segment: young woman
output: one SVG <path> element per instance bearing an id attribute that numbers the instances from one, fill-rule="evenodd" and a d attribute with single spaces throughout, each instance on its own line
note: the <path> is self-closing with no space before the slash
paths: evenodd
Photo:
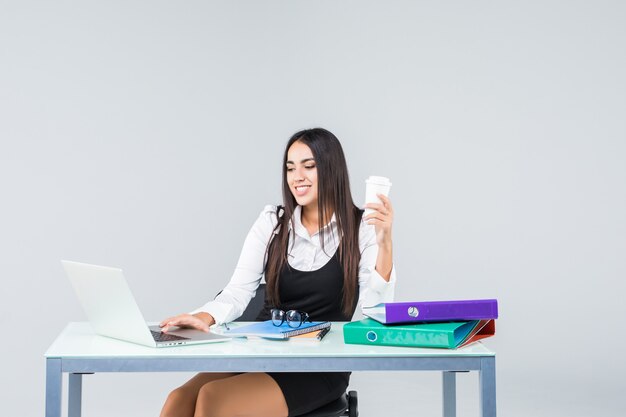
<path id="1" fill-rule="evenodd" d="M 393 210 L 389 198 L 379 195 L 382 204 L 366 204 L 374 211 L 367 216 L 353 203 L 344 153 L 338 139 L 329 131 L 317 128 L 295 133 L 287 143 L 283 163 L 283 207 L 266 206 L 247 236 L 234 274 L 220 295 L 191 314 L 182 314 L 165 320 L 160 324 L 165 332 L 171 326 L 190 327 L 208 331 L 210 325 L 226 323 L 239 317 L 255 293 L 263 274 L 267 283 L 265 305 L 259 316 L 260 321 L 270 319 L 270 308 L 306 311 L 313 321 L 350 321 L 359 300 L 364 306 L 392 300 L 395 278 L 392 260 L 392 232 Z M 237 415 L 272 417 L 296 416 L 308 412 L 340 397 L 347 389 L 350 373 L 200 373 L 169 394 L 160 417 L 232 417 Z"/>

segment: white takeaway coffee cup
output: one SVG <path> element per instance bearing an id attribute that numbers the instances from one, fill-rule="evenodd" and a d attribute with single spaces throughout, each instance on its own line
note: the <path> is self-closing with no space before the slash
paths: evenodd
<path id="1" fill-rule="evenodd" d="M 390 188 L 392 184 L 388 178 L 379 176 L 370 176 L 366 181 L 366 187 L 365 204 L 370 203 L 382 203 L 380 199 L 377 196 L 377 194 L 389 195 Z M 365 209 L 364 216 L 369 214 L 374 211 L 370 209 Z"/>

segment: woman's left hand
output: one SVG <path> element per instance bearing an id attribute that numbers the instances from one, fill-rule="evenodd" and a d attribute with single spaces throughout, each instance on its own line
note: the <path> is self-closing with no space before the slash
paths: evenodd
<path id="1" fill-rule="evenodd" d="M 376 203 L 369 203 L 364 205 L 364 208 L 375 210 L 363 218 L 367 223 L 375 226 L 378 247 L 390 247 L 392 243 L 393 208 L 390 199 L 386 196 L 382 194 L 377 194 L 378 198 L 381 200 L 382 204 Z"/>

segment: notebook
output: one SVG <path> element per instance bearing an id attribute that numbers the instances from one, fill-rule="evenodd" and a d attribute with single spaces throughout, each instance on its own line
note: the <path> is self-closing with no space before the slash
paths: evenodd
<path id="1" fill-rule="evenodd" d="M 290 337 L 320 330 L 331 326 L 331 322 L 327 321 L 320 322 L 319 321 L 303 323 L 300 327 L 296 328 L 289 327 L 287 322 L 282 323 L 281 326 L 274 326 L 271 320 L 267 320 L 237 327 L 224 332 L 225 335 L 232 336 L 251 336 L 275 339 L 285 339 Z"/>
<path id="2" fill-rule="evenodd" d="M 132 294 L 121 269 L 103 266 L 67 261 L 61 261 L 66 273 L 95 332 L 100 335 L 152 347 L 162 347 L 227 341 L 231 338 L 211 332 L 207 333 L 192 329 L 185 329 L 171 330 L 166 333 L 161 332 L 159 326 L 148 326 Z"/>
<path id="3" fill-rule="evenodd" d="M 289 340 L 300 341 L 316 341 L 318 342 L 323 340 L 330 331 L 330 327 L 329 327 L 314 331 L 298 335 L 289 337 Z"/>

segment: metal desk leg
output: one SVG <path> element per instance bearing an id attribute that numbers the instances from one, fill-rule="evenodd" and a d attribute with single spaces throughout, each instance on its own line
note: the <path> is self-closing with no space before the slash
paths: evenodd
<path id="1" fill-rule="evenodd" d="M 62 384 L 61 359 L 55 358 L 48 358 L 46 361 L 46 392 L 45 415 L 47 417 L 61 417 Z"/>
<path id="2" fill-rule="evenodd" d="M 69 378 L 68 406 L 68 417 L 80 417 L 81 415 L 82 386 L 82 374 L 69 373 Z"/>
<path id="3" fill-rule="evenodd" d="M 495 357 L 483 357 L 481 360 L 481 369 L 479 372 L 480 407 L 480 417 L 496 417 L 496 384 L 495 361 Z"/>
<path id="4" fill-rule="evenodd" d="M 456 372 L 445 371 L 442 372 L 443 376 L 443 417 L 456 417 Z"/>

